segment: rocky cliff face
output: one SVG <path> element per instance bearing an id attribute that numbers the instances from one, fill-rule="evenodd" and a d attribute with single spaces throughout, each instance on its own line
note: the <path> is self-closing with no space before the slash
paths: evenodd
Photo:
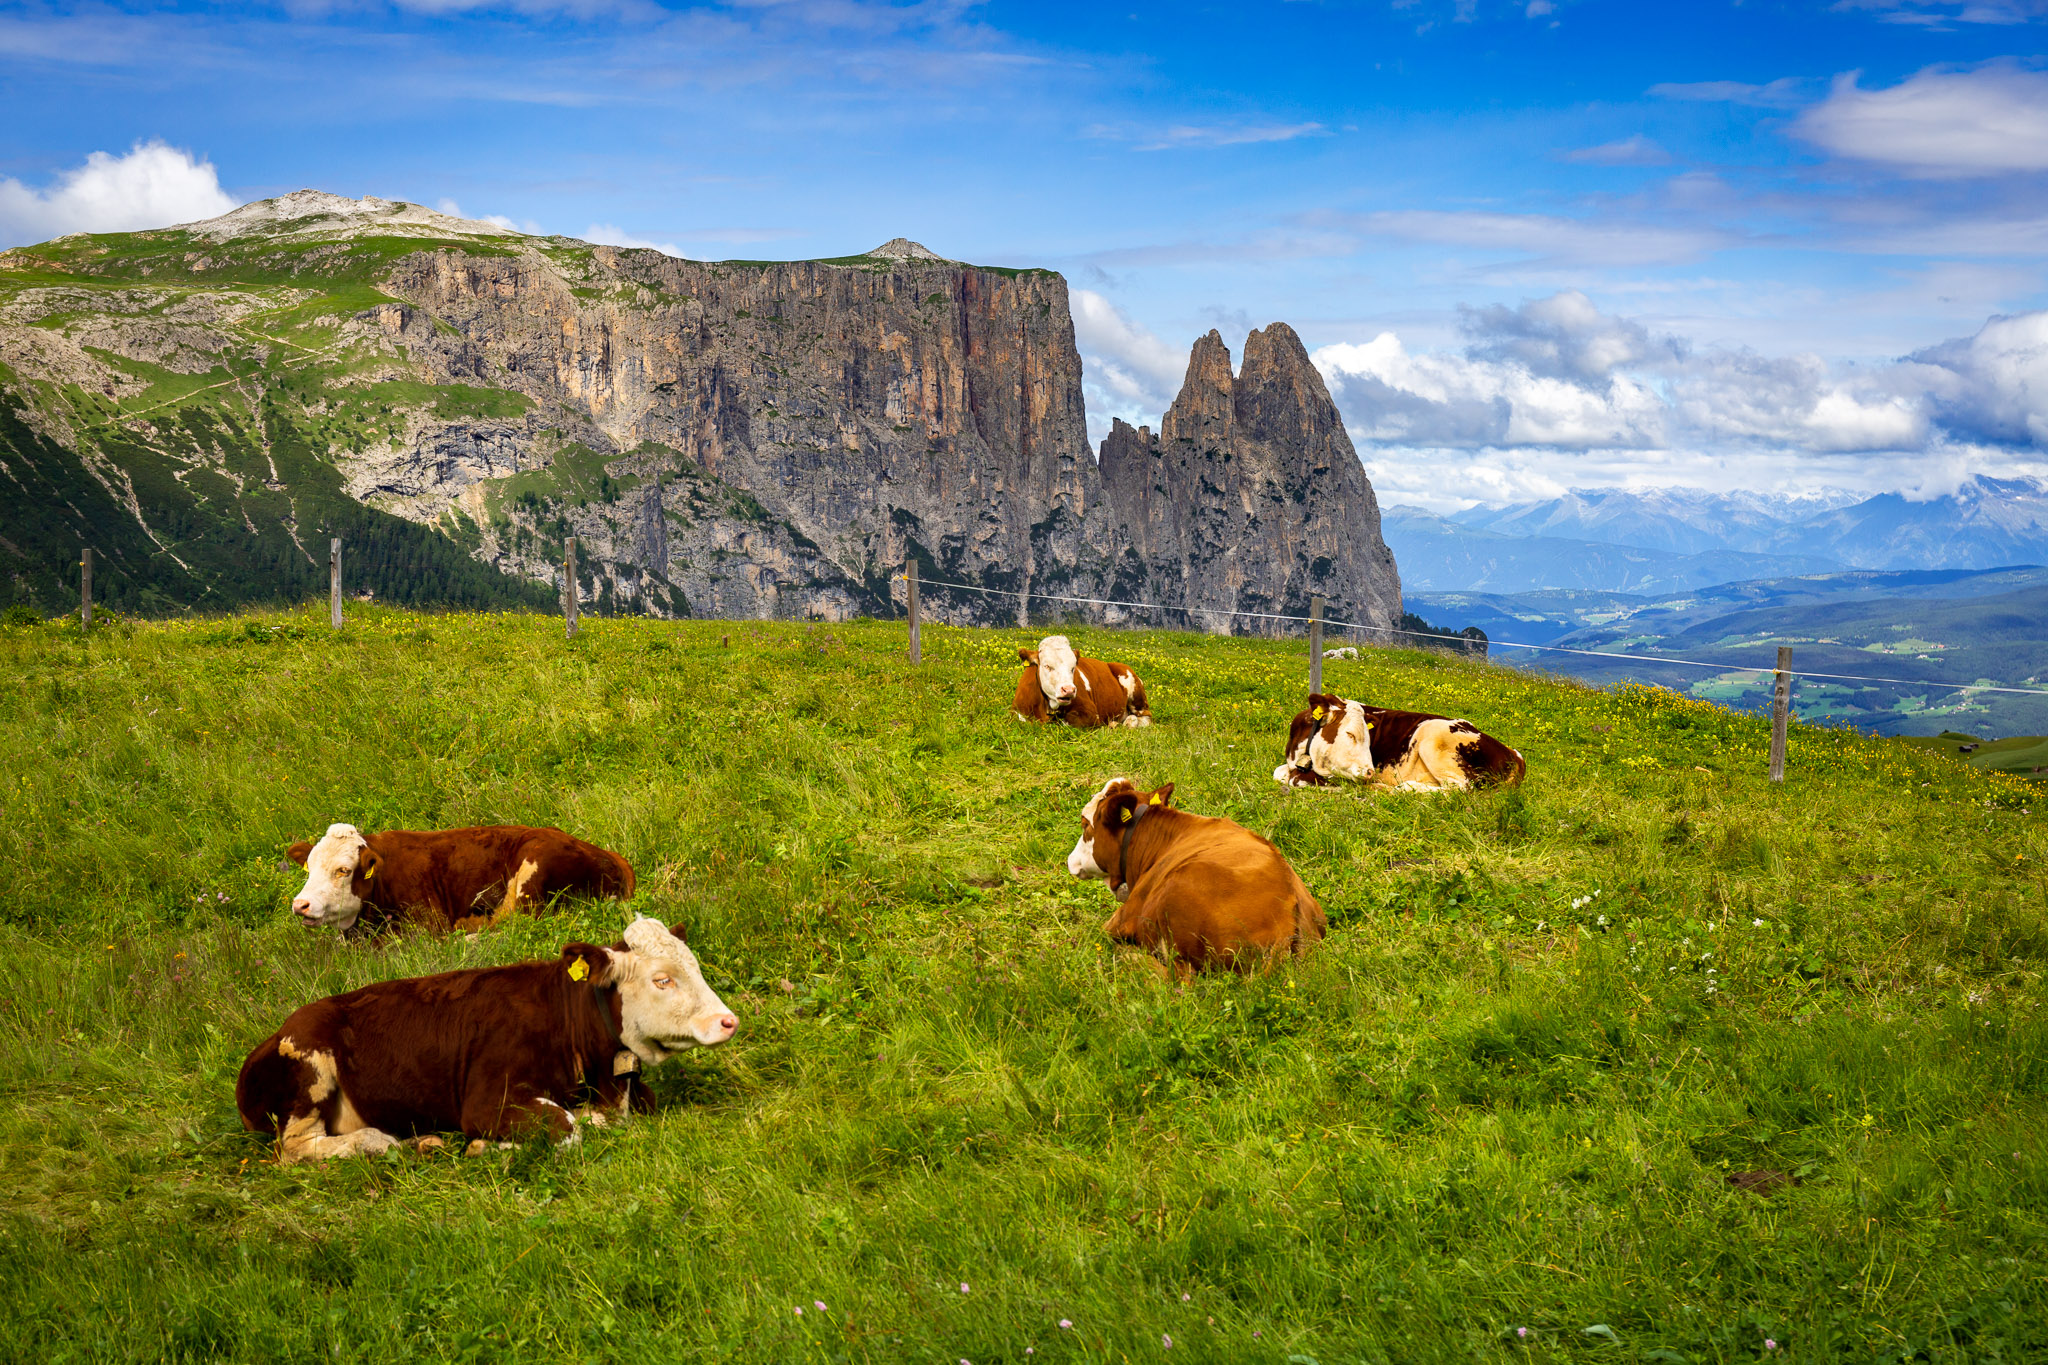
<path id="1" fill-rule="evenodd" d="M 450 555 L 502 571 L 520 601 L 546 600 L 568 535 L 579 538 L 580 592 L 601 612 L 830 618 L 901 611 L 900 566 L 987 592 L 927 592 L 928 610 L 952 621 L 1016 621 L 1029 593 L 1301 613 L 1315 590 L 1330 596 L 1332 614 L 1398 615 L 1398 593 L 1370 491 L 1319 378 L 1284 325 L 1253 335 L 1240 377 L 1214 334 L 1197 345 L 1186 388 L 1157 437 L 1119 425 L 1097 461 L 1089 448 L 1065 282 L 1055 273 L 965 266 L 903 239 L 836 261 L 707 263 L 509 232 L 403 204 L 302 192 L 178 230 L 57 241 L 0 255 L 0 485 L 67 490 L 59 531 L 0 516 L 0 565 L 22 574 L 44 540 L 127 545 L 103 553 L 114 591 L 127 571 L 169 602 L 299 593 L 324 562 L 317 536 L 343 532 L 381 548 L 354 561 L 383 596 L 433 601 L 433 566 Z M 1152 622 L 1159 614 L 1111 609 L 1093 619 Z M 150 546 L 203 548 L 169 563 Z"/>
<path id="2" fill-rule="evenodd" d="M 1100 475 L 1157 600 L 1188 609 L 1189 617 L 1210 629 L 1231 629 L 1230 623 L 1204 606 L 1289 615 L 1306 615 L 1314 594 L 1326 597 L 1326 617 L 1367 625 L 1388 626 L 1400 615 L 1399 573 L 1381 537 L 1378 504 L 1323 381 L 1292 328 L 1278 322 L 1248 336 L 1242 371 L 1233 377 L 1229 352 L 1216 331 L 1196 342 L 1181 392 L 1164 417 L 1158 434 L 1117 421 L 1101 448 Z M 1268 632 L 1279 626 L 1240 619 L 1235 629 Z"/>
<path id="3" fill-rule="evenodd" d="M 571 518 L 593 542 L 654 518 L 646 500 L 661 498 L 661 521 L 675 523 L 668 564 L 635 563 L 644 572 L 680 585 L 711 561 L 737 569 L 772 614 L 882 612 L 903 594 L 893 575 L 912 557 L 925 575 L 997 590 L 1002 596 L 934 596 L 934 606 L 951 616 L 988 620 L 1013 617 L 1024 592 L 1100 591 L 1117 544 L 1088 445 L 1065 283 L 1056 273 L 987 270 L 913 255 L 873 256 L 837 263 L 706 264 L 598 246 L 575 276 L 520 257 L 433 254 L 402 263 L 385 285 L 406 304 L 384 310 L 379 323 L 442 382 L 494 382 L 586 416 L 612 477 L 635 483 L 623 506 Z M 704 478 L 745 493 L 755 527 L 780 527 L 795 556 L 748 544 L 744 526 L 706 524 L 706 500 L 689 492 Z M 631 575 L 620 575 L 615 586 L 631 597 Z"/>

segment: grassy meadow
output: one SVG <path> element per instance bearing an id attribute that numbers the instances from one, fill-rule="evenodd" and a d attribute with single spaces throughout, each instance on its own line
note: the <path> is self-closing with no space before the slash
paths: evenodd
<path id="1" fill-rule="evenodd" d="M 1024 633 L 927 628 L 924 666 L 904 662 L 902 625 L 589 620 L 573 643 L 545 616 L 412 615 L 362 606 L 338 637 L 318 610 L 179 623 L 0 627 L 0 1355 L 17 1359 L 945 1362 L 2008 1361 L 2048 1358 L 2048 1025 L 2040 1010 L 2048 925 L 2037 787 L 1893 742 L 1798 726 L 1783 788 L 1765 782 L 1766 724 L 1659 690 L 1602 691 L 1436 653 L 1371 649 L 1325 666 L 1332 691 L 1471 718 L 1527 755 L 1520 791 L 1432 796 L 1284 791 L 1269 777 L 1306 684 L 1303 644 L 1073 629 L 1082 650 L 1131 662 L 1153 693 L 1155 728 L 1091 733 L 1019 725 L 1006 714 Z M 555 953 L 568 938 L 614 936 L 620 906 L 570 902 L 481 938 L 343 940 L 292 923 L 283 848 L 339 819 L 374 828 L 549 822 L 624 852 L 640 870 L 639 910 L 685 921 L 710 978 L 742 1019 L 735 1043 L 654 1072 L 666 1108 L 572 1148 L 280 1166 L 234 1115 L 232 1083 L 243 1056 L 299 1003 L 378 979 Z M 1104 948 L 1109 892 L 1063 871 L 1085 797 L 1120 773 L 1273 837 L 1327 907 L 1333 932 L 1314 955 L 1265 977 L 1168 986 Z M 1787 1179 L 1750 1193 L 1729 1178 L 1762 1170 Z"/>

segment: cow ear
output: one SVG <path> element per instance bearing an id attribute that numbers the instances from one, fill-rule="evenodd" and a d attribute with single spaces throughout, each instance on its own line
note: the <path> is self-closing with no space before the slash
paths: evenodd
<path id="1" fill-rule="evenodd" d="M 685 925 L 681 923 L 678 923 L 668 926 L 672 936 L 680 942 L 687 943 Z"/>
<path id="2" fill-rule="evenodd" d="M 1019 646 L 1017 653 L 1020 660 L 1028 664 L 1037 665 L 1039 661 L 1039 652 L 1034 649 L 1026 649 Z"/>
<path id="3" fill-rule="evenodd" d="M 1148 804 L 1162 807 L 1170 804 L 1174 789 L 1174 784 L 1169 782 L 1154 790 L 1147 799 Z"/>
<path id="4" fill-rule="evenodd" d="M 1134 821 L 1136 808 L 1143 798 L 1136 791 L 1125 790 L 1108 797 L 1098 809 L 1098 820 L 1110 833 L 1119 833 Z"/>
<path id="5" fill-rule="evenodd" d="M 613 961 L 612 953 L 604 948 L 584 942 L 573 942 L 564 946 L 561 953 L 561 962 L 566 975 L 571 981 L 601 986 L 610 983 Z"/>
<path id="6" fill-rule="evenodd" d="M 382 861 L 381 857 L 374 848 L 365 843 L 359 851 L 357 868 L 355 876 L 358 881 L 367 882 L 375 878 Z"/>
<path id="7" fill-rule="evenodd" d="M 314 845 L 306 841 L 299 841 L 288 848 L 286 856 L 294 863 L 302 867 L 306 864 Z"/>

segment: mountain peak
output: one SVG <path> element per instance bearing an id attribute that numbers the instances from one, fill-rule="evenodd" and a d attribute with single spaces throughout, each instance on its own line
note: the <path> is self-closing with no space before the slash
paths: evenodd
<path id="1" fill-rule="evenodd" d="M 251 236 L 327 237 L 386 236 L 429 237 L 468 236 L 508 237 L 522 235 L 493 223 L 456 217 L 404 201 L 393 201 L 372 196 L 356 199 L 308 188 L 274 198 L 247 203 L 217 218 L 177 225 L 177 229 L 220 241 Z"/>
<path id="2" fill-rule="evenodd" d="M 870 250 L 866 255 L 880 258 L 937 261 L 941 262 L 949 260 L 919 243 L 903 237 L 898 237 Z"/>

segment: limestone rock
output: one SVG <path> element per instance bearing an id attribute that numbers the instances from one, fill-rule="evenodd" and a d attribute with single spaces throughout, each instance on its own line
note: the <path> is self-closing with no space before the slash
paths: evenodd
<path id="1" fill-rule="evenodd" d="M 1162 420 L 1159 434 L 1117 422 L 1103 443 L 1100 468 L 1105 489 L 1159 600 L 1187 609 L 1189 620 L 1210 629 L 1290 634 L 1300 626 L 1202 611 L 1208 608 L 1304 616 L 1315 593 L 1325 596 L 1327 617 L 1380 628 L 1394 625 L 1400 613 L 1399 573 L 1381 535 L 1376 498 L 1324 383 L 1292 328 L 1279 322 L 1249 335 L 1242 370 L 1233 377 L 1229 351 L 1215 330 L 1195 342 L 1181 392 Z"/>

